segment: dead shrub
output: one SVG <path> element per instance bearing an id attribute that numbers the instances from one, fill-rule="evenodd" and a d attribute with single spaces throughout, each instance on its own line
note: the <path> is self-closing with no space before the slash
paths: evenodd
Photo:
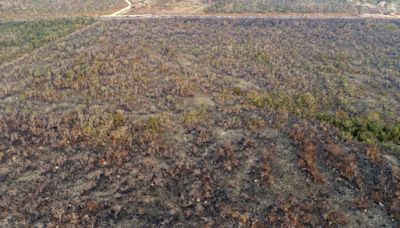
<path id="1" fill-rule="evenodd" d="M 323 175 L 319 170 L 317 164 L 317 148 L 312 140 L 313 133 L 304 129 L 306 128 L 297 127 L 292 129 L 289 135 L 300 147 L 301 149 L 299 156 L 300 157 L 298 162 L 299 166 L 306 169 L 308 173 L 310 173 L 314 181 L 318 183 L 324 183 L 325 179 Z"/>
<path id="2" fill-rule="evenodd" d="M 363 197 L 357 197 L 359 198 L 355 198 L 352 202 L 355 208 L 360 209 L 368 209 L 370 207 L 369 204 L 368 200 Z"/>
<path id="3" fill-rule="evenodd" d="M 372 161 L 376 163 L 377 162 L 381 161 L 381 154 L 379 148 L 375 145 L 376 146 L 372 146 L 368 148 L 366 154 L 368 158 L 372 160 Z"/>
<path id="4" fill-rule="evenodd" d="M 357 158 L 354 154 L 349 155 L 345 155 L 339 145 L 333 142 L 333 140 L 328 138 L 327 143 L 324 144 L 324 150 L 328 152 L 327 163 L 340 170 L 342 176 L 348 180 L 353 181 L 356 186 L 361 189 L 363 184 L 363 180 L 358 167 Z"/>
<path id="5" fill-rule="evenodd" d="M 232 169 L 236 167 L 239 163 L 239 161 L 236 155 L 235 148 L 232 144 L 226 144 L 218 148 L 217 152 L 219 160 L 221 160 L 224 168 L 227 171 L 232 171 Z"/>
<path id="6" fill-rule="evenodd" d="M 274 180 L 272 174 L 272 165 L 275 159 L 276 153 L 276 149 L 277 148 L 273 147 L 265 151 L 264 151 L 264 152 L 262 160 L 262 166 L 261 179 L 268 185 L 272 185 Z"/>
<path id="7" fill-rule="evenodd" d="M 328 222 L 330 226 L 334 226 L 335 225 L 337 226 L 344 225 L 348 224 L 348 220 L 347 216 L 343 213 L 339 211 L 333 211 L 324 215 L 324 217 Z"/>
<path id="8" fill-rule="evenodd" d="M 266 218 L 266 226 L 293 227 L 310 227 L 321 226 L 325 227 L 330 226 L 342 226 L 348 224 L 348 220 L 346 215 L 340 211 L 331 211 L 332 205 L 321 197 L 310 195 L 307 199 L 301 200 L 292 196 L 287 199 L 280 200 L 269 208 L 265 218 Z"/>

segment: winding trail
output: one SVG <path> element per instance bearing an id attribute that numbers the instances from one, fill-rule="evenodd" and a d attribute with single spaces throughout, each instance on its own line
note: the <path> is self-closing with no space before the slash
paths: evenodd
<path id="1" fill-rule="evenodd" d="M 131 4 L 130 0 L 125 0 L 125 1 L 128 5 L 128 6 L 118 11 L 113 13 L 113 14 L 105 16 L 108 17 L 112 17 L 121 15 L 131 10 L 132 8 L 132 2 Z"/>
<path id="2" fill-rule="evenodd" d="M 129 5 L 124 8 L 120 10 L 109 15 L 101 16 L 101 18 L 107 18 L 118 17 L 122 16 L 126 13 L 130 11 L 132 9 L 142 6 L 143 4 L 146 0 L 140 2 L 134 5 L 130 0 L 123 0 Z"/>

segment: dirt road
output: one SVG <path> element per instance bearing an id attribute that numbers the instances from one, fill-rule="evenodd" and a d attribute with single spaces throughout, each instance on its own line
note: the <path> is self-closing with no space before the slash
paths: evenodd
<path id="1" fill-rule="evenodd" d="M 129 11 L 132 7 L 132 2 L 131 4 L 130 0 L 125 0 L 125 1 L 128 5 L 128 6 L 118 11 L 113 13 L 113 14 L 107 16 L 109 17 L 118 16 L 123 14 Z"/>

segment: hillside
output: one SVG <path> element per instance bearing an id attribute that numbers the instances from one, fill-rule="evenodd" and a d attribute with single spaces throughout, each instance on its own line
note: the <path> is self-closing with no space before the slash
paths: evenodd
<path id="1" fill-rule="evenodd" d="M 0 69 L 0 226 L 31 226 L 160 227 L 269 227 L 273 226 L 294 227 L 306 226 L 317 227 L 398 227 L 400 219 L 400 168 L 400 63 L 400 24 L 399 20 L 339 19 L 203 19 L 199 18 L 149 19 L 110 19 L 99 21 L 75 35 L 34 51 L 30 57 Z"/>

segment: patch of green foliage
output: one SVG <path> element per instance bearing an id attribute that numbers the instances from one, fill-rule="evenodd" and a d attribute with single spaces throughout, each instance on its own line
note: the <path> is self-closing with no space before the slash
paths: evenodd
<path id="1" fill-rule="evenodd" d="M 146 129 L 147 129 L 153 134 L 157 134 L 161 132 L 161 118 L 157 116 L 153 116 L 155 117 L 149 117 L 146 124 Z"/>
<path id="2" fill-rule="evenodd" d="M 267 97 L 256 93 L 253 93 L 248 95 L 249 101 L 250 104 L 258 108 L 262 108 L 266 107 L 267 103 Z"/>
<path id="3" fill-rule="evenodd" d="M 242 91 L 237 88 L 234 88 L 233 93 L 238 96 L 246 96 L 248 100 L 249 104 L 258 108 L 267 108 L 273 111 L 285 111 L 289 113 L 303 117 L 311 117 L 315 115 L 318 105 L 317 99 L 310 93 L 301 93 L 290 95 L 288 93 L 280 91 L 279 93 L 275 92 L 263 93 L 251 92 L 246 94 Z"/>
<path id="4" fill-rule="evenodd" d="M 268 54 L 264 52 L 260 51 L 259 51 L 254 55 L 256 56 L 254 56 L 257 63 L 261 65 L 267 65 L 271 64 L 271 60 Z"/>
<path id="5" fill-rule="evenodd" d="M 368 118 L 346 117 L 340 117 L 324 113 L 317 115 L 318 119 L 322 121 L 330 124 L 337 127 L 341 130 L 357 139 L 357 140 L 371 144 L 382 142 L 391 142 L 395 144 L 400 144 L 400 121 L 394 124 L 385 123 L 384 121 L 380 120 L 373 120 Z"/>
<path id="6" fill-rule="evenodd" d="M 125 117 L 123 113 L 121 112 L 117 112 L 113 114 L 112 115 L 111 117 L 114 124 L 114 125 L 118 126 L 122 126 L 123 125 L 125 121 Z"/>
<path id="7" fill-rule="evenodd" d="M 40 47 L 49 42 L 51 42 L 77 30 L 94 22 L 94 19 L 90 18 L 58 18 L 60 19 L 25 21 L 14 21 L 0 22 L 0 64 L 17 58 L 26 53 L 28 53 L 39 47 Z"/>
<path id="8" fill-rule="evenodd" d="M 67 16 L 77 16 L 84 15 L 86 16 L 103 15 L 107 13 L 115 11 L 120 8 L 124 7 L 126 3 L 120 0 L 67 0 L 69 1 L 61 0 L 0 0 L 0 18 L 33 18 L 37 17 L 42 18 Z"/>

